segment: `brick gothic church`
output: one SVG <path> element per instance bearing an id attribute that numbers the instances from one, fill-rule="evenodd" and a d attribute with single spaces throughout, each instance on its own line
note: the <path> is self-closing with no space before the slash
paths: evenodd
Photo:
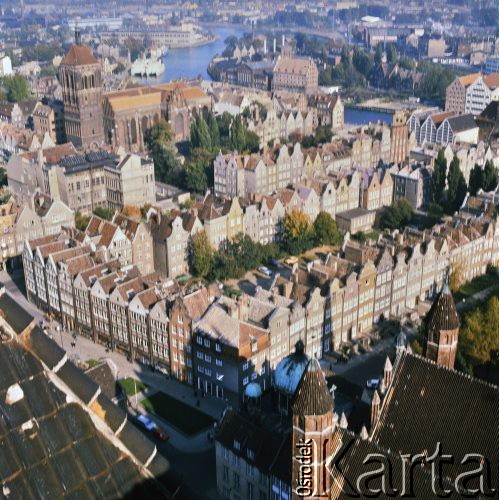
<path id="1" fill-rule="evenodd" d="M 408 496 L 415 498 L 435 498 L 437 494 L 449 491 L 447 498 L 462 498 L 463 489 L 481 488 L 484 494 L 478 497 L 494 496 L 498 489 L 499 387 L 453 370 L 460 324 L 449 288 L 445 284 L 427 317 L 428 335 L 424 357 L 412 353 L 403 333 L 398 336 L 395 360 L 386 358 L 378 389 L 359 388 L 363 396 L 339 415 L 335 412 L 335 399 L 317 360 L 312 358 L 304 367 L 291 403 L 292 419 L 286 424 L 269 429 L 269 415 L 227 411 L 216 435 L 217 485 L 222 497 L 244 499 L 256 498 L 283 499 L 341 499 L 371 496 L 376 489 L 380 498 Z M 468 477 L 469 481 L 463 482 L 459 475 L 478 469 L 480 473 Z M 436 482 L 432 480 L 432 463 L 436 463 Z M 380 461 L 384 464 L 386 473 L 379 475 Z M 437 455 L 442 458 L 442 462 L 426 460 Z M 446 455 L 451 455 L 454 462 L 443 462 Z M 474 461 L 467 458 L 470 453 L 475 455 Z M 416 465 L 410 467 L 408 455 Z M 378 458 L 369 462 L 369 456 Z M 291 363 L 286 357 L 282 362 Z"/>
<path id="2" fill-rule="evenodd" d="M 63 96 L 65 123 L 65 129 L 68 141 L 72 142 L 75 146 L 87 149 L 100 144 L 104 141 L 102 103 L 102 83 L 101 64 L 94 56 L 89 48 L 81 43 L 81 36 L 77 28 L 75 32 L 75 41 L 61 62 L 59 69 L 59 77 L 63 92 Z"/>

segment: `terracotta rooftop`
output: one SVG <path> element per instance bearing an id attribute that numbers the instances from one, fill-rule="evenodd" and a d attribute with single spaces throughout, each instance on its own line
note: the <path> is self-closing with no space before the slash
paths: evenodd
<path id="1" fill-rule="evenodd" d="M 97 60 L 88 46 L 84 45 L 73 44 L 67 53 L 62 60 L 60 64 L 64 65 L 79 66 L 86 65 L 99 64 L 99 61 Z"/>

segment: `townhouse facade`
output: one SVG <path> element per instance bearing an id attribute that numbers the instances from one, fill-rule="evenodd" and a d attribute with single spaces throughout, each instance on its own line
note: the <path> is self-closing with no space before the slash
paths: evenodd
<path id="1" fill-rule="evenodd" d="M 487 75 L 483 75 L 479 73 L 475 73 L 456 78 L 447 88 L 446 95 L 445 110 L 460 114 L 465 114 L 469 113 L 476 116 L 482 112 L 491 101 L 499 100 L 499 73 L 492 73 Z"/>

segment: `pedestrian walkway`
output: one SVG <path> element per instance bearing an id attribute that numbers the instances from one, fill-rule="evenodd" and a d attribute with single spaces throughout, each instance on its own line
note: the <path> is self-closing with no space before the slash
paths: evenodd
<path id="1" fill-rule="evenodd" d="M 124 355 L 117 352 L 107 351 L 105 347 L 81 336 L 74 338 L 72 333 L 62 330 L 58 330 L 59 325 L 55 322 L 50 323 L 49 332 L 53 339 L 66 350 L 71 360 L 82 362 L 93 360 L 109 359 L 116 365 L 118 372 L 118 379 L 125 378 L 133 378 L 146 384 L 148 388 L 145 392 L 129 398 L 132 405 L 138 404 L 134 410 L 148 415 L 169 433 L 171 437 L 171 444 L 176 448 L 183 451 L 194 452 L 205 451 L 214 445 L 208 442 L 207 435 L 209 429 L 203 430 L 200 434 L 190 437 L 177 430 L 166 421 L 154 415 L 147 413 L 140 403 L 143 399 L 160 391 L 210 416 L 218 423 L 227 404 L 224 400 L 208 397 L 201 397 L 199 393 L 195 394 L 194 388 L 169 377 L 159 372 L 152 371 L 150 367 L 142 365 L 136 362 L 129 362 Z"/>

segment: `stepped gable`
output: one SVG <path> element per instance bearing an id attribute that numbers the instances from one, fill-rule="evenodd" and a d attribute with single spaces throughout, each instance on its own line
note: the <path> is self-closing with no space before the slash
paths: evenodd
<path id="1" fill-rule="evenodd" d="M 293 399 L 292 410 L 294 415 L 323 415 L 333 410 L 333 403 L 331 395 L 328 389 L 326 381 L 317 359 L 312 358 L 309 362 L 298 385 L 296 392 Z"/>
<path id="2" fill-rule="evenodd" d="M 428 331 L 444 331 L 453 330 L 459 328 L 459 318 L 449 286 L 445 284 L 437 299 L 433 304 L 428 314 Z"/>

